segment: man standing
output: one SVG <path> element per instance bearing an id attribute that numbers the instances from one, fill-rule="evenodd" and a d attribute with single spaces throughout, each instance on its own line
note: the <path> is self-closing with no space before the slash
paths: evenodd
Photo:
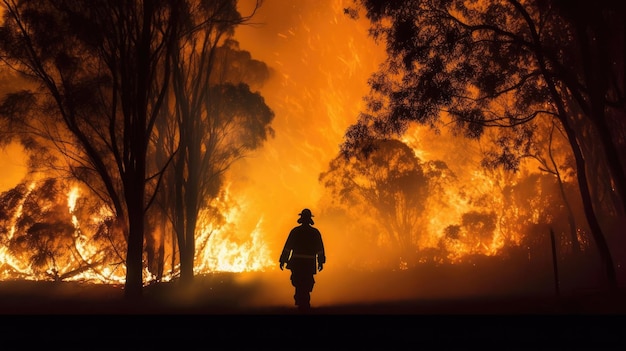
<path id="1" fill-rule="evenodd" d="M 315 282 L 314 277 L 318 270 L 321 272 L 326 261 L 324 247 L 320 231 L 316 228 L 312 227 L 314 223 L 312 219 L 313 216 L 310 210 L 305 208 L 301 212 L 297 222 L 301 224 L 291 230 L 285 244 L 279 260 L 281 271 L 286 263 L 286 268 L 291 270 L 291 282 L 295 289 L 294 301 L 300 311 L 308 311 L 310 307 L 310 296 Z"/>

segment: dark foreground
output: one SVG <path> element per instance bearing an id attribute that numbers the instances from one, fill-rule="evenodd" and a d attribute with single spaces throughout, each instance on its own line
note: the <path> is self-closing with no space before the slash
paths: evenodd
<path id="1" fill-rule="evenodd" d="M 399 346 L 413 345 L 427 349 L 468 349 L 470 344 L 505 349 L 558 349 L 568 345 L 580 349 L 626 349 L 626 295 L 597 292 L 566 296 L 522 296 L 467 298 L 423 299 L 314 305 L 309 313 L 301 313 L 288 304 L 259 306 L 239 303 L 242 297 L 229 290 L 217 294 L 211 289 L 194 293 L 191 298 L 173 287 L 145 287 L 143 299 L 128 302 L 123 296 L 123 288 L 116 286 L 21 281 L 17 282 L 0 282 L 0 317 L 3 323 L 2 338 L 9 341 L 43 341 L 61 346 L 81 340 L 96 340 L 102 349 L 112 349 L 129 338 L 143 346 L 163 346 L 163 342 L 193 342 L 205 350 L 210 345 L 221 345 L 225 342 L 232 345 L 221 349 L 233 349 L 270 346 L 277 340 L 276 348 L 313 349 L 332 349 L 358 346 L 367 349 L 395 349 Z"/>
<path id="2" fill-rule="evenodd" d="M 108 285 L 22 281 L 0 281 L 0 315 L 119 315 L 143 315 L 172 314 L 201 315 L 302 315 L 290 302 L 279 305 L 251 305 L 245 303 L 246 295 L 239 295 L 234 291 L 220 291 L 211 287 L 203 287 L 206 291 L 196 290 L 187 292 L 173 285 L 167 285 L 144 288 L 143 298 L 131 301 L 124 298 L 123 287 Z M 588 291 L 583 293 L 555 295 L 470 297 L 464 298 L 424 298 L 330 304 L 316 305 L 314 298 L 308 315 L 494 315 L 626 315 L 626 293 L 611 294 L 599 291 Z"/>
<path id="3" fill-rule="evenodd" d="M 122 286 L 68 282 L 0 281 L 0 314 L 21 315 L 119 315 L 157 315 L 161 314 L 210 315 L 301 315 L 291 303 L 291 296 L 286 296 L 281 304 L 254 304 L 246 303 L 253 294 L 257 294 L 259 290 L 249 290 L 224 283 L 224 279 L 204 281 L 196 287 L 185 290 L 174 283 L 163 283 L 159 285 L 145 287 L 142 299 L 131 301 L 125 298 Z M 312 315 L 519 315 L 587 315 L 626 316 L 626 291 L 615 294 L 599 291 L 587 291 L 573 294 L 542 294 L 468 297 L 444 297 L 398 298 L 391 300 L 316 303 L 313 293 L 312 308 L 305 314 Z"/>
<path id="4" fill-rule="evenodd" d="M 113 295 L 101 296 L 97 294 L 90 296 L 83 295 L 77 296 L 72 295 L 36 297 L 25 295 L 19 296 L 12 294 L 0 296 L 0 315 L 163 315 L 299 315 L 303 314 L 312 315 L 529 315 L 585 315 L 626 316 L 626 305 L 624 297 L 599 293 L 579 296 L 553 297 L 494 297 L 455 299 L 427 299 L 392 301 L 346 303 L 334 305 L 315 305 L 307 312 L 298 311 L 294 306 L 250 306 L 218 301 L 200 301 L 193 303 L 180 303 L 164 300 L 147 295 L 139 301 L 127 301 L 121 296 Z"/>

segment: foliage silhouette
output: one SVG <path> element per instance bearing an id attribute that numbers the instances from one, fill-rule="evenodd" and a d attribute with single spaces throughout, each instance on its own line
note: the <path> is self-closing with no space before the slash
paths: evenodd
<path id="1" fill-rule="evenodd" d="M 373 0 L 355 0 L 355 7 L 348 11 L 353 16 L 362 9 L 371 23 L 370 32 L 374 38 L 385 42 L 388 56 L 383 68 L 369 80 L 372 91 L 368 101 L 368 110 L 346 133 L 342 153 L 371 152 L 376 135 L 402 135 L 413 122 L 421 123 L 437 130 L 447 125 L 469 138 L 477 139 L 484 135 L 486 128 L 497 127 L 524 130 L 521 126 L 537 119 L 555 119 L 565 133 L 575 159 L 576 173 L 587 220 L 604 264 L 609 290 L 618 288 L 612 254 L 594 204 L 600 202 L 590 190 L 587 172 L 600 169 L 595 177 L 607 177 L 605 184 L 614 184 L 613 206 L 617 217 L 623 222 L 626 205 L 626 179 L 624 175 L 624 125 L 623 80 L 618 78 L 623 70 L 623 51 L 611 49 L 622 46 L 624 13 L 611 1 L 592 4 L 582 1 L 560 1 L 520 2 L 515 0 L 478 3 L 455 0 L 450 1 L 422 0 L 398 2 L 384 2 Z M 512 153 L 503 153 L 500 162 L 514 169 L 517 160 Z M 619 237 L 612 227 L 608 232 L 614 237 Z"/>

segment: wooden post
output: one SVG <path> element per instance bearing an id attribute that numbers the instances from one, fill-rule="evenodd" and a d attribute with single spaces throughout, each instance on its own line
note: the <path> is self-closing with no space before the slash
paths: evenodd
<path id="1" fill-rule="evenodd" d="M 557 257 L 556 252 L 555 237 L 552 227 L 550 230 L 551 243 L 552 249 L 553 267 L 554 275 L 555 287 L 556 295 L 559 296 L 560 294 L 559 282 L 558 271 Z"/>

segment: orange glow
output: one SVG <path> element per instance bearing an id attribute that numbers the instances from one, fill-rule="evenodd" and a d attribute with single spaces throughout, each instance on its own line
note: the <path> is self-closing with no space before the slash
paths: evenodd
<path id="1" fill-rule="evenodd" d="M 0 149 L 0 163 L 2 166 L 3 174 L 0 178 L 0 192 L 8 190 L 15 186 L 23 179 L 26 174 L 27 169 L 24 156 L 24 150 L 19 143 L 12 143 Z"/>
<path id="2" fill-rule="evenodd" d="M 13 275 L 29 277 L 30 273 L 27 265 L 14 257 L 9 252 L 8 247 L 4 246 L 0 246 L 0 267 L 2 267 L 2 275 L 7 275 L 4 277 L 0 276 L 0 278 L 6 279 L 15 276 Z M 15 221 L 22 213 L 24 201 L 22 200 L 17 205 L 16 213 L 11 222 L 12 224 L 9 229 L 7 240 L 12 239 L 15 234 Z M 36 187 L 36 183 L 32 182 L 28 188 L 29 193 Z"/>
<path id="3" fill-rule="evenodd" d="M 201 214 L 198 225 L 196 258 L 194 268 L 197 274 L 212 272 L 239 272 L 262 271 L 274 264 L 269 248 L 263 239 L 264 235 L 260 230 L 262 218 L 250 232 L 242 232 L 237 225 L 248 212 L 249 208 L 246 203 L 240 203 L 235 206 L 223 207 L 226 219 L 226 224 L 216 226 L 212 225 L 209 217 Z M 229 203 L 233 204 L 231 199 L 226 199 Z"/>
<path id="4" fill-rule="evenodd" d="M 236 37 L 242 48 L 251 52 L 252 56 L 267 63 L 276 73 L 260 91 L 276 114 L 273 125 L 277 137 L 268 141 L 262 148 L 231 169 L 233 198 L 246 198 L 250 205 L 247 214 L 255 225 L 263 217 L 259 227 L 270 249 L 272 262 L 276 261 L 288 232 L 296 223 L 297 215 L 302 208 L 308 207 L 318 214 L 326 204 L 320 203 L 324 190 L 318 181 L 319 174 L 326 170 L 329 162 L 336 156 L 346 128 L 356 121 L 358 115 L 364 108 L 363 98 L 368 91 L 367 80 L 384 58 L 383 48 L 375 44 L 367 34 L 367 24 L 364 20 L 354 21 L 343 13 L 343 9 L 352 3 L 344 0 L 287 2 L 278 0 L 265 1 L 253 20 L 255 24 L 237 28 Z M 328 239 L 331 252 L 339 252 L 341 248 L 334 248 L 332 243 L 333 225 L 320 216 L 315 222 Z M 242 15 L 247 13 L 250 1 L 243 1 L 240 6 Z"/>
<path id="5" fill-rule="evenodd" d="M 197 229 L 194 273 L 198 275 L 215 272 L 242 272 L 241 279 L 252 279 L 262 272 L 273 287 L 256 297 L 264 302 L 291 303 L 288 274 L 278 271 L 278 258 L 285 240 L 303 208 L 311 208 L 325 243 L 328 263 L 316 279 L 325 290 L 316 291 L 316 300 L 323 304 L 350 298 L 353 286 L 339 271 L 343 268 L 374 271 L 398 253 L 387 249 L 387 241 L 370 240 L 380 229 L 376 213 L 351 209 L 340 215 L 327 215 L 332 202 L 318 177 L 338 154 L 345 131 L 365 109 L 363 98 L 369 91 L 367 80 L 384 59 L 384 48 L 374 43 L 367 33 L 368 25 L 365 19 L 353 20 L 343 13 L 343 9 L 351 5 L 351 0 L 303 1 L 265 0 L 250 24 L 239 27 L 235 35 L 241 49 L 249 51 L 254 59 L 267 62 L 274 74 L 259 91 L 276 116 L 272 125 L 277 135 L 229 169 L 223 195 L 210 204 L 219 209 L 225 220 L 218 223 L 208 214 L 201 211 Z M 505 246 L 521 242 L 524 233 L 504 230 L 497 219 L 484 237 L 472 229 L 493 224 L 489 222 L 466 226 L 451 234 L 451 227 L 462 226 L 468 213 L 501 215 L 508 208 L 502 190 L 529 173 L 539 173 L 533 163 L 523 164 L 523 172 L 505 179 L 480 168 L 481 144 L 464 140 L 444 130 L 438 135 L 424 126 L 415 126 L 401 140 L 414 150 L 421 162 L 444 160 L 451 172 L 442 175 L 443 192 L 426 203 L 421 227 L 416 229 L 413 252 L 443 249 L 445 256 L 433 255 L 431 263 L 460 263 L 470 255 L 497 256 Z M 92 264 L 101 258 L 93 229 L 111 217 L 112 213 L 103 205 L 87 219 L 79 216 L 80 200 L 89 196 L 87 190 L 76 186 L 68 189 L 66 203 L 74 230 L 77 257 Z M 0 281 L 20 277 L 30 279 L 47 279 L 30 271 L 29 265 L 10 254 L 7 247 L 0 245 Z M 69 280 L 122 284 L 125 278 L 124 266 L 107 261 L 106 265 L 74 275 Z M 0 186 L 1 191 L 7 191 L 25 177 L 24 167 L 14 162 Z M 11 145 L 0 160 L 3 165 L 23 159 L 22 151 Z M 362 293 L 364 299 L 392 294 L 381 288 Z M 59 262 L 60 271 L 72 270 L 78 262 Z M 246 16 L 253 0 L 247 0 L 240 3 L 240 12 Z M 404 257 L 394 269 L 406 271 L 410 264 Z M 155 278 L 146 268 L 143 279 L 149 284 Z M 9 231 L 8 240 L 15 234 L 15 224 Z M 166 273 L 162 279 L 166 281 L 175 278 Z M 167 251 L 168 258 L 176 254 Z M 33 181 L 30 191 L 37 186 Z"/>

